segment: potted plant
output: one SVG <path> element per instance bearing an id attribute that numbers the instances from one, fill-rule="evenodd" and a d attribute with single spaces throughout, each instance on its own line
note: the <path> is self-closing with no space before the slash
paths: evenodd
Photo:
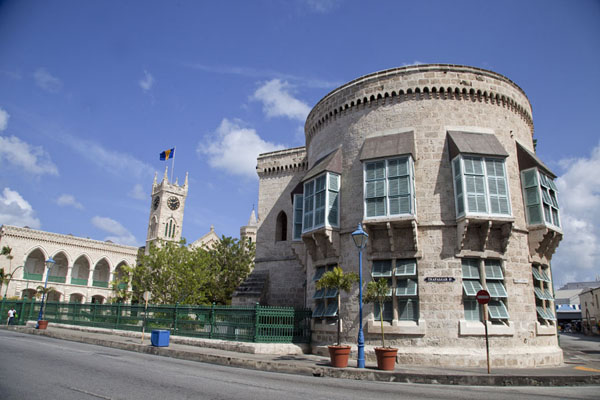
<path id="1" fill-rule="evenodd" d="M 44 308 L 44 306 L 47 301 L 48 294 L 56 290 L 54 287 L 47 287 L 41 286 L 41 285 L 37 287 L 37 296 L 40 297 L 40 296 L 44 299 L 46 299 L 45 303 L 43 301 L 41 305 L 40 315 L 43 316 Z M 38 321 L 37 329 L 41 330 L 46 329 L 48 325 L 48 321 L 43 319 L 42 319 Z"/>
<path id="2" fill-rule="evenodd" d="M 328 346 L 332 367 L 346 368 L 350 352 L 350 346 L 346 345 L 341 345 L 341 322 L 340 318 L 341 300 L 341 291 L 349 292 L 352 288 L 353 284 L 357 282 L 359 278 L 357 274 L 353 272 L 344 273 L 341 267 L 337 266 L 332 270 L 325 273 L 316 284 L 316 289 L 337 290 L 336 298 L 338 311 L 336 315 L 337 321 L 337 344 L 333 346 Z"/>
<path id="3" fill-rule="evenodd" d="M 383 320 L 383 313 L 384 303 L 390 299 L 390 288 L 386 279 L 381 279 L 377 280 L 373 279 L 367 285 L 364 299 L 365 303 L 378 303 L 380 312 L 379 311 L 381 330 L 381 337 L 382 347 L 375 347 L 378 369 L 385 370 L 393 370 L 395 366 L 397 352 L 397 348 L 386 347 L 385 342 Z"/>

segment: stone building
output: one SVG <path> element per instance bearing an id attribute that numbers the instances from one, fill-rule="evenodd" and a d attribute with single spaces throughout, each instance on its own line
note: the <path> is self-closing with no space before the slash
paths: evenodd
<path id="1" fill-rule="evenodd" d="M 525 92 L 511 80 L 495 72 L 467 66 L 433 64 L 396 68 L 360 77 L 330 92 L 310 111 L 305 124 L 306 146 L 263 154 L 258 157 L 259 193 L 257 244 L 255 271 L 268 274 L 268 284 L 262 296 L 268 305 L 305 306 L 313 309 L 313 350 L 319 352 L 334 341 L 334 317 L 340 312 L 345 343 L 356 343 L 359 322 L 364 326 L 368 357 L 372 357 L 372 347 L 380 344 L 379 327 L 375 321 L 383 313 L 387 343 L 399 348 L 398 362 L 424 365 L 485 366 L 484 315 L 474 296 L 479 289 L 487 289 L 492 297 L 488 311 L 492 366 L 526 367 L 561 364 L 563 355 L 557 343 L 550 260 L 562 236 L 555 176 L 534 153 L 532 109 Z M 363 322 L 358 320 L 357 286 L 351 294 L 342 294 L 342 309 L 338 311 L 334 293 L 315 290 L 315 283 L 324 272 L 339 264 L 346 271 L 358 271 L 358 252 L 350 236 L 360 222 L 370 238 L 363 256 L 364 279 L 387 279 L 392 299 L 382 309 L 366 304 Z"/>
<path id="2" fill-rule="evenodd" d="M 600 334 L 600 304 L 599 300 L 600 294 L 600 287 L 584 290 L 580 295 L 581 313 L 584 333 L 597 335 Z"/>
<path id="3" fill-rule="evenodd" d="M 114 294 L 111 283 L 125 273 L 123 266 L 134 266 L 137 258 L 138 247 L 121 245 L 106 241 L 101 241 L 25 228 L 3 225 L 0 229 L 0 247 L 8 246 L 12 249 L 11 253 L 12 259 L 0 256 L 0 265 L 6 273 L 12 273 L 13 277 L 8 287 L 4 284 L 2 295 L 32 298 L 36 295 L 36 288 L 43 285 L 48 277 L 48 286 L 57 290 L 48 294 L 48 301 L 76 302 L 81 303 L 88 302 L 103 303 Z M 45 268 L 45 262 L 50 256 L 54 259 L 55 264 L 51 269 Z"/>

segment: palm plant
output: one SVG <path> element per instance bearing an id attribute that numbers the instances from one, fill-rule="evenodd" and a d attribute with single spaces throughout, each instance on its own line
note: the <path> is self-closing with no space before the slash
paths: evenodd
<path id="1" fill-rule="evenodd" d="M 377 303 L 379 307 L 379 312 L 381 328 L 381 333 L 382 347 L 385 348 L 384 328 L 383 323 L 383 310 L 385 302 L 389 301 L 391 297 L 390 294 L 390 288 L 386 279 L 382 279 L 376 280 L 372 279 L 367 285 L 364 300 L 365 303 Z"/>
<path id="2" fill-rule="evenodd" d="M 341 345 L 341 324 L 340 320 L 341 300 L 341 292 L 342 290 L 347 293 L 351 291 L 352 287 L 359 279 L 358 274 L 352 272 L 344 273 L 341 267 L 337 266 L 332 270 L 327 272 L 317 281 L 316 286 L 317 289 L 337 289 L 337 294 L 336 298 L 337 302 L 337 345 Z"/>

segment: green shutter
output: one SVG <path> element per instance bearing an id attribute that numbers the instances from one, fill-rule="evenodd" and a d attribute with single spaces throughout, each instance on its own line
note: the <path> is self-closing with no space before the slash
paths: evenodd
<path id="1" fill-rule="evenodd" d="M 476 295 L 478 291 L 482 290 L 483 288 L 481 284 L 478 280 L 463 280 L 463 286 L 464 292 L 466 296 L 472 297 Z"/>
<path id="2" fill-rule="evenodd" d="M 371 276 L 376 277 L 391 277 L 392 275 L 392 265 L 391 260 L 375 260 L 377 261 L 373 261 L 372 272 Z"/>
<path id="3" fill-rule="evenodd" d="M 543 223 L 541 202 L 540 197 L 540 189 L 538 185 L 538 176 L 537 169 L 530 169 L 528 170 L 522 171 L 521 175 L 522 179 L 523 189 L 528 221 L 529 226 Z"/>
<path id="4" fill-rule="evenodd" d="M 397 280 L 396 296 L 417 296 L 417 279 L 403 279 L 401 280 Z"/>
<path id="5" fill-rule="evenodd" d="M 465 299 L 464 302 L 465 319 L 468 321 L 481 321 L 481 318 L 480 307 L 477 301 L 473 300 Z"/>
<path id="6" fill-rule="evenodd" d="M 456 209 L 457 215 L 462 215 L 464 212 L 464 202 L 463 185 L 461 169 L 461 160 L 459 156 L 453 160 L 454 181 L 455 187 L 455 191 Z"/>
<path id="7" fill-rule="evenodd" d="M 467 258 L 462 258 L 462 277 L 466 279 L 480 279 L 479 263 L 479 259 Z"/>
<path id="8" fill-rule="evenodd" d="M 399 298 L 398 303 L 398 316 L 399 320 L 405 320 L 418 321 L 418 301 L 415 299 L 406 299 L 400 300 Z"/>
<path id="9" fill-rule="evenodd" d="M 485 260 L 486 279 L 502 280 L 504 278 L 500 261 L 496 260 Z"/>
<path id="10" fill-rule="evenodd" d="M 383 307 L 383 320 L 386 321 L 391 321 L 393 318 L 393 305 L 392 301 L 387 301 L 389 302 L 384 302 Z M 380 315 L 381 310 L 378 302 L 377 301 L 374 305 L 374 319 L 377 321 L 381 320 Z"/>
<path id="11" fill-rule="evenodd" d="M 394 273 L 395 276 L 412 276 L 416 275 L 416 260 L 412 259 L 405 260 L 396 260 L 396 267 Z"/>

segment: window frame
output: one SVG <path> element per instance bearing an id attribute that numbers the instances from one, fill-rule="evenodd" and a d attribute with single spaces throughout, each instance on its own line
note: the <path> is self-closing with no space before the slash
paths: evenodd
<path id="1" fill-rule="evenodd" d="M 559 197 L 559 193 L 553 179 L 536 167 L 521 170 L 521 183 L 523 198 L 528 226 L 544 225 L 556 229 L 561 229 L 561 223 Z M 540 221 L 538 222 L 532 215 L 534 207 L 537 210 Z M 534 172 L 533 176 L 526 176 L 532 172 Z M 531 178 L 535 178 L 533 182 Z"/>
<path id="2" fill-rule="evenodd" d="M 326 171 L 304 182 L 303 181 L 302 216 L 302 234 L 326 227 L 339 228 L 340 214 L 341 175 L 330 171 Z M 322 188 L 317 187 L 317 183 L 323 177 L 325 180 Z M 337 187 L 333 186 L 333 179 L 337 183 Z M 335 218 L 333 222 L 331 217 L 335 212 Z M 306 224 L 308 219 L 310 219 L 310 225 Z M 294 204 L 294 212 L 296 212 L 296 208 Z M 293 223 L 296 224 L 296 218 Z M 322 215 L 322 223 L 320 216 Z M 320 196 L 323 196 L 321 201 Z M 319 204 L 316 203 L 319 199 Z"/>
<path id="3" fill-rule="evenodd" d="M 499 156 L 487 156 L 462 153 L 451 159 L 452 176 L 454 192 L 455 210 L 457 218 L 469 216 L 473 216 L 488 217 L 492 216 L 503 217 L 512 217 L 512 210 L 509 179 L 506 166 L 506 158 Z M 483 196 L 485 201 L 485 211 L 469 211 L 469 193 L 467 190 L 467 177 L 481 177 L 482 192 L 471 192 L 471 196 Z M 503 179 L 506 194 L 490 193 L 490 184 L 491 180 L 495 180 L 497 185 L 501 177 Z M 498 208 L 501 208 L 499 198 L 505 198 L 507 212 L 505 213 L 492 211 L 492 202 L 494 198 L 498 200 Z M 475 170 L 468 172 L 465 166 L 465 160 L 479 161 L 481 168 L 481 172 Z M 502 176 L 492 175 L 487 162 L 495 162 L 494 171 L 498 171 L 496 165 L 501 164 L 502 168 Z M 477 207 L 482 205 L 476 200 Z M 472 182 L 477 182 L 474 178 Z"/>
<path id="4" fill-rule="evenodd" d="M 487 259 L 472 257 L 466 257 L 461 259 L 463 298 L 463 303 L 465 316 L 465 320 L 483 322 L 482 308 L 475 298 L 478 291 L 484 289 L 490 294 L 492 304 L 487 306 L 488 314 L 488 319 L 494 323 L 498 323 L 507 324 L 510 319 L 510 315 L 506 303 L 509 297 L 505 285 L 505 271 L 503 259 Z M 474 319 L 475 315 L 478 315 L 478 319 Z"/>
<path id="5" fill-rule="evenodd" d="M 402 154 L 389 157 L 371 159 L 363 161 L 363 217 L 367 220 L 381 218 L 393 218 L 405 216 L 412 216 L 416 215 L 416 210 L 414 172 L 415 171 L 413 158 L 411 154 Z M 401 195 L 399 189 L 397 194 L 390 194 L 390 182 L 394 180 L 400 180 L 405 177 L 408 181 L 408 193 L 402 193 Z M 376 215 L 368 215 L 369 209 L 369 199 L 382 198 L 383 200 L 384 213 Z M 409 212 L 401 212 L 399 204 L 398 206 L 399 212 L 391 214 L 391 199 L 396 199 L 400 202 L 402 198 L 408 198 L 408 202 Z M 383 195 L 379 196 L 367 197 L 369 192 L 368 188 L 369 182 L 382 181 L 383 185 Z M 406 174 L 390 176 L 390 164 L 396 161 L 407 163 Z M 383 177 L 374 179 L 368 179 L 368 174 L 369 166 L 379 163 L 383 163 Z"/>
<path id="6" fill-rule="evenodd" d="M 419 300 L 418 267 L 416 258 L 400 258 L 396 259 L 373 260 L 371 267 L 371 276 L 373 280 L 386 279 L 390 288 L 388 293 L 391 299 L 385 302 L 383 310 L 384 316 L 384 321 L 392 324 L 396 321 L 410 321 L 417 322 L 419 319 Z M 379 321 L 380 311 L 379 304 L 375 302 L 373 310 L 374 320 Z M 385 265 L 384 272 L 380 272 L 382 268 L 374 268 L 378 264 Z M 375 269 L 378 271 L 374 274 Z"/>

